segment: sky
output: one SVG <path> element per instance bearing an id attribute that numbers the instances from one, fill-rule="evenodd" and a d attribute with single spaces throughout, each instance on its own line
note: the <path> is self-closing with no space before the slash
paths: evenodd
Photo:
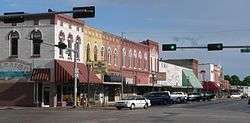
<path id="1" fill-rule="evenodd" d="M 88 25 L 119 35 L 123 33 L 126 38 L 137 42 L 149 39 L 159 42 L 159 44 L 163 44 L 174 43 L 178 46 L 205 46 L 209 43 L 222 43 L 225 45 L 250 45 L 250 18 L 249 14 L 250 8 L 250 0 L 0 0 L 0 13 L 16 11 L 22 11 L 30 13 L 45 12 L 50 8 L 56 11 L 70 10 L 74 7 L 94 5 L 96 8 L 96 17 L 85 19 Z M 160 55 L 163 59 L 179 59 L 194 58 L 200 61 L 198 63 L 209 63 L 220 64 L 223 68 L 226 74 L 232 75 L 234 74 L 239 75 L 241 79 L 250 74 L 250 53 L 240 53 L 240 49 L 224 49 L 223 51 L 209 52 L 205 49 L 198 49 L 194 50 L 180 50 L 168 52 L 161 52 Z"/>

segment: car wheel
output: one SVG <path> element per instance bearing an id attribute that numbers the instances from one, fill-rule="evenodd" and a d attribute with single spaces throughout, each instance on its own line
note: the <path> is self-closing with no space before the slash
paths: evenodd
<path id="1" fill-rule="evenodd" d="M 167 105 L 169 103 L 167 102 L 169 101 L 165 100 L 163 102 L 164 105 Z"/>
<path id="2" fill-rule="evenodd" d="M 119 110 L 121 110 L 123 108 L 121 107 L 115 107 Z"/>
<path id="3" fill-rule="evenodd" d="M 134 110 L 135 108 L 135 104 L 131 104 L 130 109 L 130 110 Z"/>
<path id="4" fill-rule="evenodd" d="M 176 101 L 176 103 L 181 103 L 181 99 L 179 98 L 177 98 Z"/>
<path id="5" fill-rule="evenodd" d="M 144 105 L 144 109 L 147 109 L 148 108 L 148 104 L 147 103 Z"/>

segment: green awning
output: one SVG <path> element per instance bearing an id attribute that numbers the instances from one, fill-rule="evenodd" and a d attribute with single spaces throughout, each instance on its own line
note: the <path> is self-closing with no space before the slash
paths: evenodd
<path id="1" fill-rule="evenodd" d="M 183 69 L 182 74 L 182 86 L 185 86 L 190 87 L 191 86 L 193 88 L 198 88 L 196 89 L 201 88 L 202 88 L 202 86 L 200 82 L 196 76 L 194 74 L 192 70 Z"/>

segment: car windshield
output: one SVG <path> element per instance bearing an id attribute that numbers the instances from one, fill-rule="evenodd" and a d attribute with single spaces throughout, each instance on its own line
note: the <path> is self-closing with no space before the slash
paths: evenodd
<path id="1" fill-rule="evenodd" d="M 128 96 L 122 99 L 123 100 L 136 100 L 137 98 L 137 96 Z"/>

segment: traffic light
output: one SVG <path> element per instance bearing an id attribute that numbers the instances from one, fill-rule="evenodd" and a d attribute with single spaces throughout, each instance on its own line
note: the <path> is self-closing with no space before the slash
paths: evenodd
<path id="1" fill-rule="evenodd" d="M 57 47 L 61 49 L 66 49 L 67 47 L 67 45 L 66 44 L 62 42 L 58 42 L 58 45 L 54 45 Z"/>
<path id="2" fill-rule="evenodd" d="M 176 44 L 163 44 L 162 47 L 162 51 L 176 51 L 177 47 L 176 48 Z"/>
<path id="3" fill-rule="evenodd" d="M 207 45 L 208 51 L 221 50 L 223 50 L 223 44 L 221 43 L 217 43 L 213 44 L 209 44 Z"/>
<path id="4" fill-rule="evenodd" d="M 95 6 L 89 6 L 87 7 L 74 7 L 73 10 L 73 18 L 90 18 L 95 17 Z"/>
<path id="5" fill-rule="evenodd" d="M 241 53 L 249 53 L 250 52 L 250 48 L 246 48 L 244 49 L 240 49 Z"/>
<path id="6" fill-rule="evenodd" d="M 22 14 L 26 14 L 23 12 L 12 12 L 8 13 L 4 13 L 5 16 L 3 18 L 3 22 L 6 23 L 20 23 L 24 22 L 24 18 Z"/>

